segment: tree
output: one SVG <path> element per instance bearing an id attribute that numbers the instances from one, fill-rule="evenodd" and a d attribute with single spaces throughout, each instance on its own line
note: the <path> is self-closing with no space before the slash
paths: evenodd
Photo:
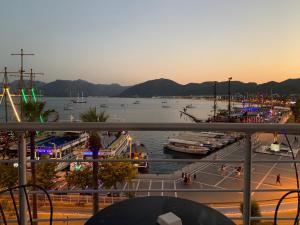
<path id="1" fill-rule="evenodd" d="M 67 182 L 69 186 L 75 186 L 82 189 L 83 190 L 87 187 L 92 185 L 93 181 L 92 182 L 93 178 L 91 173 L 90 172 L 90 168 L 88 167 L 86 167 L 81 170 L 76 170 L 66 175 L 66 182 Z"/>
<path id="2" fill-rule="evenodd" d="M 38 102 L 30 101 L 24 104 L 24 116 L 28 123 L 29 122 L 36 122 L 49 121 L 53 122 L 58 120 L 59 117 L 57 112 L 54 110 L 46 110 L 45 112 L 45 106 L 46 102 Z M 31 131 L 29 132 L 30 142 L 30 159 L 33 160 L 35 159 L 35 143 L 36 131 Z M 31 173 L 32 185 L 36 184 L 36 172 L 35 163 L 31 161 Z M 33 195 L 33 208 L 32 206 L 33 218 L 36 219 L 37 217 L 37 200 L 35 192 Z M 35 225 L 38 222 L 34 222 Z"/>
<path id="3" fill-rule="evenodd" d="M 106 122 L 109 117 L 104 111 L 103 111 L 98 114 L 96 108 L 97 107 L 93 107 L 88 110 L 80 115 L 81 120 L 84 122 Z M 90 149 L 93 153 L 93 159 L 98 159 L 98 156 L 99 150 L 102 146 L 101 145 L 101 139 L 98 132 L 92 131 L 94 132 L 89 132 L 89 143 Z M 99 163 L 97 162 L 93 162 L 93 187 L 96 191 L 98 188 L 98 177 Z M 98 212 L 99 208 L 98 201 L 99 203 L 98 193 L 93 193 L 93 214 L 95 214 Z"/>
<path id="4" fill-rule="evenodd" d="M 252 200 L 251 203 L 250 208 L 251 206 L 251 215 L 249 216 L 254 217 L 261 217 L 261 213 L 259 204 L 256 201 Z M 252 225 L 256 225 L 260 224 L 260 220 L 252 220 L 250 224 Z M 240 203 L 240 210 L 243 215 L 243 203 L 244 202 Z"/>
<path id="5" fill-rule="evenodd" d="M 37 184 L 43 187 L 48 190 L 55 186 L 55 183 L 54 178 L 57 178 L 56 171 L 55 171 L 57 164 L 55 163 L 40 163 L 38 164 L 37 165 L 37 169 L 36 184 Z"/>
<path id="6" fill-rule="evenodd" d="M 0 178 L 1 182 L 0 183 L 0 187 L 6 189 L 4 188 L 9 188 L 15 186 L 18 182 L 18 169 L 12 164 L 11 163 L 7 164 L 1 163 L 0 166 Z"/>
<path id="7" fill-rule="evenodd" d="M 101 163 L 100 167 L 99 176 L 100 180 L 102 181 L 105 188 L 109 188 L 114 187 L 114 189 L 116 189 L 118 183 L 124 183 L 125 181 L 130 182 L 137 176 L 137 168 L 132 165 L 132 163 L 128 162 L 109 162 L 105 163 Z"/>

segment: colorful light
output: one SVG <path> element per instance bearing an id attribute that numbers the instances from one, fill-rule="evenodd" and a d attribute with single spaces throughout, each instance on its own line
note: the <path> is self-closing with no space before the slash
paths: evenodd
<path id="1" fill-rule="evenodd" d="M 35 102 L 37 102 L 37 99 L 34 88 L 31 89 L 31 90 L 34 101 Z"/>
<path id="2" fill-rule="evenodd" d="M 10 91 L 9 93 L 9 88 L 7 88 L 5 89 L 8 94 L 9 99 L 11 103 L 13 110 L 18 122 L 21 122 L 20 118 L 14 104 L 12 99 L 11 96 Z"/>
<path id="3" fill-rule="evenodd" d="M 25 103 L 28 103 L 28 100 L 24 89 L 21 90 L 21 91 L 23 99 Z"/>
<path id="4" fill-rule="evenodd" d="M 40 113 L 39 120 L 40 118 L 40 122 L 42 122 L 43 124 L 44 120 L 41 114 Z"/>
<path id="5" fill-rule="evenodd" d="M 53 151 L 52 149 L 48 148 L 39 148 L 38 151 L 38 153 L 43 153 L 41 154 L 45 153 L 43 154 L 48 154 L 52 155 Z"/>

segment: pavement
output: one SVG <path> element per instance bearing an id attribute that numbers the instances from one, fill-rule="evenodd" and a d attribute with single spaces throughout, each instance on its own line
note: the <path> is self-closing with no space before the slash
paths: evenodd
<path id="1" fill-rule="evenodd" d="M 130 184 L 126 183 L 117 187 L 127 191 L 125 189 L 146 190 L 142 192 L 136 192 L 136 196 L 170 196 L 188 199 L 213 206 L 224 213 L 237 213 L 239 204 L 243 198 L 243 193 L 222 192 L 223 189 L 239 189 L 243 188 L 243 171 L 237 176 L 235 167 L 241 166 L 243 168 L 243 164 L 239 163 L 226 163 L 226 171 L 221 171 L 221 164 L 205 162 L 200 162 L 195 170 L 187 172 L 192 176 L 192 182 L 188 184 L 184 183 L 182 178 L 170 179 L 136 179 Z M 252 163 L 251 184 L 252 190 L 269 188 L 270 189 L 296 188 L 295 174 L 293 164 L 289 163 L 282 164 L 274 163 Z M 206 158 L 212 159 L 216 157 L 220 160 L 244 160 L 244 152 L 246 148 L 244 139 L 239 143 L 235 143 L 222 149 Z M 273 210 L 277 201 L 285 192 L 252 192 L 251 197 L 257 201 L 263 202 L 273 200 L 275 201 L 261 209 L 269 211 Z M 292 159 L 289 157 L 265 154 L 253 152 L 252 159 L 257 160 L 265 160 Z M 257 134 L 255 139 L 259 140 L 260 144 L 270 144 L 273 139 L 273 135 L 262 134 L 262 136 Z M 216 189 L 221 192 L 178 192 L 177 189 Z M 276 178 L 279 173 L 281 178 L 281 185 L 276 184 Z M 153 192 L 152 189 L 160 189 L 162 192 Z M 284 137 L 279 135 L 279 140 L 284 142 Z M 283 207 L 293 207 L 292 202 Z M 173 192 L 166 192 L 165 189 L 173 189 Z M 193 174 L 196 174 L 196 179 L 193 179 Z M 290 136 L 291 143 L 294 137 Z"/>

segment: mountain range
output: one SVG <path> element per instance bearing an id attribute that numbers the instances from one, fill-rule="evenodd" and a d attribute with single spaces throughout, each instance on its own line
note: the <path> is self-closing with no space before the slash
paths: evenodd
<path id="1" fill-rule="evenodd" d="M 56 80 L 52 82 L 46 83 L 39 81 L 35 81 L 34 85 L 37 87 L 44 96 L 57 97 L 65 97 L 81 95 L 82 92 L 86 96 L 102 96 L 125 97 L 143 97 L 166 96 L 183 96 L 212 95 L 214 82 L 213 81 L 200 83 L 196 83 L 180 84 L 168 79 L 159 79 L 151 80 L 131 86 L 122 86 L 118 84 L 94 84 L 81 79 L 77 80 Z M 255 94 L 256 93 L 276 93 L 281 95 L 300 94 L 300 78 L 295 79 L 290 79 L 280 82 L 271 81 L 263 84 L 258 84 L 253 82 L 245 83 L 238 81 L 231 81 L 231 90 L 232 94 L 243 93 Z M 228 92 L 228 84 L 227 80 L 222 82 L 217 82 L 217 95 L 226 95 Z M 10 83 L 10 87 L 14 92 L 18 87 L 18 81 L 16 80 Z M 28 81 L 26 81 L 26 85 L 28 86 Z"/>
<path id="2" fill-rule="evenodd" d="M 152 80 L 132 86 L 124 91 L 118 96 L 123 97 L 142 97 L 165 96 L 182 96 L 213 95 L 213 90 L 214 82 L 192 83 L 184 84 L 186 85 L 179 84 L 171 80 L 161 78 L 161 79 Z M 243 94 L 250 93 L 248 94 L 265 93 L 269 94 L 272 93 L 276 93 L 281 95 L 292 94 L 300 94 L 300 78 L 296 79 L 289 79 L 282 82 L 275 82 L 273 81 L 261 84 L 258 84 L 253 82 L 249 83 L 245 83 L 238 81 L 231 81 L 231 91 L 233 95 L 238 93 Z M 227 95 L 228 91 L 228 81 L 221 82 L 217 82 L 217 95 Z"/>

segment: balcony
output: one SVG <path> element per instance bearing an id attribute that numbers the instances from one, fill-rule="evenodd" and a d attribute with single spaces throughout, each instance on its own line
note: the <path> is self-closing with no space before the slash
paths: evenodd
<path id="1" fill-rule="evenodd" d="M 254 151 L 254 136 L 258 133 L 276 133 L 291 135 L 300 134 L 300 126 L 295 124 L 243 124 L 209 123 L 192 124 L 188 123 L 61 123 L 9 123 L 1 124 L 0 131 L 16 131 L 19 136 L 19 151 L 18 160 L 0 160 L 1 163 L 19 163 L 19 184 L 23 185 L 27 183 L 26 163 L 33 161 L 37 163 L 52 162 L 54 160 L 26 160 L 26 153 L 25 132 L 38 130 L 43 131 L 117 131 L 123 130 L 132 131 L 207 131 L 230 132 L 241 132 L 246 136 L 242 141 L 231 145 L 227 152 L 219 152 L 219 158 L 215 159 L 212 155 L 202 159 L 166 159 L 152 158 L 146 161 L 150 163 L 162 162 L 173 163 L 189 162 L 193 163 L 185 168 L 192 177 L 192 185 L 184 184 L 180 172 L 169 174 L 147 174 L 141 175 L 131 184 L 119 185 L 117 189 L 107 190 L 100 189 L 96 190 L 48 190 L 54 204 L 54 222 L 66 222 L 82 224 L 92 216 L 91 208 L 92 196 L 88 195 L 78 195 L 78 193 L 87 194 L 98 193 L 100 209 L 128 198 L 121 193 L 135 193 L 135 197 L 144 196 L 170 196 L 194 200 L 216 209 L 239 224 L 248 224 L 252 221 L 258 220 L 273 221 L 274 217 L 274 208 L 280 197 L 288 191 L 298 191 L 294 178 L 293 169 L 290 165 L 294 161 L 287 157 L 274 157 L 270 155 L 259 154 Z M 250 217 L 250 205 L 251 199 L 260 199 L 262 210 L 270 211 L 267 216 L 257 217 Z M 269 181 L 280 167 L 287 177 L 281 180 L 286 183 L 278 187 Z M 121 159 L 101 159 L 97 160 L 58 160 L 54 162 L 91 162 L 95 161 L 104 162 L 133 161 Z M 24 201 L 24 194 L 20 192 L 20 212 L 22 224 L 26 224 L 26 205 Z M 61 213 L 61 202 L 75 204 L 82 211 L 76 215 L 77 209 L 70 207 L 68 215 Z M 279 215 L 283 212 L 297 208 L 295 197 L 279 209 Z M 242 173 L 236 178 L 232 169 L 238 165 L 243 167 Z M 229 168 L 225 174 L 220 174 L 219 167 L 225 163 Z M 294 216 L 280 216 L 278 221 L 294 220 Z M 243 215 L 239 211 L 239 202 L 243 202 Z M 105 196 L 108 191 L 112 193 L 111 197 Z M 113 193 L 119 193 L 120 197 L 115 197 Z M 38 198 L 42 202 L 43 194 Z M 45 221 L 42 217 L 37 221 Z M 300 163 L 297 158 L 295 162 Z M 193 177 L 194 173 L 198 176 Z"/>

